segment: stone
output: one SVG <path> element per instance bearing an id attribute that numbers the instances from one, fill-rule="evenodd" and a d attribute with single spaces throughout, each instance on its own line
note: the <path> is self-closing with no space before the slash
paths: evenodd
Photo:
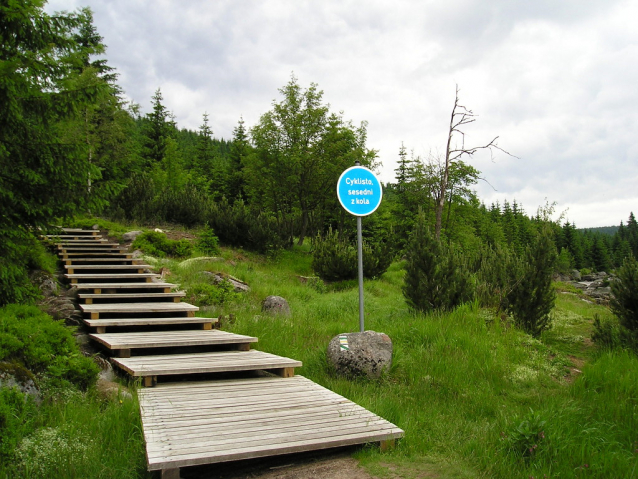
<path id="1" fill-rule="evenodd" d="M 138 236 L 144 232 L 137 230 L 133 231 L 131 231 L 123 234 L 121 239 L 125 242 L 130 242 L 134 241 L 137 237 Z"/>
<path id="2" fill-rule="evenodd" d="M 64 320 L 75 324 L 81 319 L 82 315 L 79 309 L 77 309 L 73 298 L 66 296 L 56 296 L 45 299 L 39 306 L 48 314 L 57 320 Z"/>
<path id="3" fill-rule="evenodd" d="M 38 270 L 31 273 L 30 278 L 31 282 L 38 288 L 44 297 L 49 297 L 58 295 L 60 290 L 58 282 L 54 276 L 44 271 Z"/>
<path id="4" fill-rule="evenodd" d="M 118 383 L 100 378 L 97 382 L 96 387 L 98 393 L 101 397 L 105 399 L 118 400 L 122 401 L 125 400 L 132 400 L 133 398 L 132 394 L 128 390 L 127 388 Z"/>
<path id="5" fill-rule="evenodd" d="M 202 256 L 200 257 L 190 258 L 179 263 L 179 266 L 182 267 L 197 263 L 206 262 L 223 262 L 225 258 L 219 257 Z"/>
<path id="6" fill-rule="evenodd" d="M 581 279 L 581 274 L 579 270 L 575 269 L 571 271 L 571 276 L 574 281 L 580 281 Z"/>
<path id="7" fill-rule="evenodd" d="M 41 394 L 34 381 L 33 375 L 26 369 L 19 365 L 5 362 L 0 362 L 0 388 L 11 388 L 15 387 L 22 393 L 32 397 L 38 405 L 41 401 Z"/>
<path id="8" fill-rule="evenodd" d="M 209 278 L 214 284 L 220 284 L 225 280 L 231 283 L 233 287 L 234 292 L 243 293 L 251 292 L 251 288 L 245 283 L 238 279 L 228 275 L 224 275 L 220 273 L 215 273 L 207 271 L 203 271 L 202 274 Z"/>
<path id="9" fill-rule="evenodd" d="M 327 353 L 328 360 L 337 374 L 348 377 L 363 376 L 373 379 L 379 378 L 382 374 L 390 369 L 392 362 L 392 341 L 386 334 L 373 331 L 366 331 L 362 333 L 344 333 L 334 337 L 329 343 Z"/>
<path id="10" fill-rule="evenodd" d="M 270 314 L 290 316 L 291 312 L 288 302 L 283 297 L 271 295 L 264 299 L 262 303 L 262 312 L 270 313 Z"/>

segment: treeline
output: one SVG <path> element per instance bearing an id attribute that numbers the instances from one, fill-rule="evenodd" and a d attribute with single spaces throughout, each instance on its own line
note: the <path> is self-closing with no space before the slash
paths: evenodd
<path id="1" fill-rule="evenodd" d="M 208 225 L 224 244 L 267 253 L 312 239 L 315 249 L 331 259 L 330 248 L 340 248 L 350 255 L 355 233 L 355 220 L 340 207 L 335 192 L 338 176 L 357 161 L 373 169 L 378 167 L 376 151 L 367 147 L 366 122 L 355 125 L 323 102 L 323 93 L 315 83 L 304 89 L 293 75 L 256 125 L 248 126 L 240 117 L 230 139 L 215 138 L 206 112 L 202 112 L 202 123 L 196 131 L 180 128 L 158 89 L 150 100 L 150 112 L 143 114 L 140 105 L 124 103 L 116 74 L 103 57 L 105 48 L 88 9 L 47 16 L 39 0 L 1 7 L 0 77 L 0 303 L 25 301 L 34 296 L 25 273 L 39 262 L 33 242 L 38 229 L 78 214 L 95 214 L 138 223 L 171 222 L 191 227 Z M 473 189 L 481 174 L 466 161 L 476 149 L 461 149 L 458 155 L 424 159 L 409 153 L 402 144 L 394 182 L 386 184 L 382 206 L 363 222 L 368 257 L 384 256 L 371 270 L 380 275 L 388 258 L 402 257 L 420 215 L 439 241 L 475 262 L 491 250 L 522 256 L 545 224 L 558 253 L 558 268 L 608 270 L 620 265 L 624 257 L 638 252 L 638 230 L 634 217 L 612 237 L 577 230 L 574 224 L 551 221 L 552 205 L 546 205 L 530 216 L 516 201 L 484 206 Z M 453 114 L 460 117 L 450 130 L 450 138 L 474 115 L 458 105 L 458 89 Z"/>

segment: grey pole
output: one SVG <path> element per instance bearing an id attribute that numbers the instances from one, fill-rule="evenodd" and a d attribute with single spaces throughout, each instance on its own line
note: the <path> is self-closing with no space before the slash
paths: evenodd
<path id="1" fill-rule="evenodd" d="M 362 241 L 362 220 L 360 216 L 357 216 L 357 226 L 358 248 L 358 267 L 359 289 L 359 316 L 360 332 L 363 333 L 364 331 L 364 304 L 363 281 L 363 264 Z"/>

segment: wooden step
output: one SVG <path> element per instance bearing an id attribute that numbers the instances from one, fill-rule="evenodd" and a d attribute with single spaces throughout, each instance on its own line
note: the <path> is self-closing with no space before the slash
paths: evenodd
<path id="1" fill-rule="evenodd" d="M 94 236 L 94 237 L 78 239 L 62 239 L 56 243 L 60 246 L 80 246 L 93 245 L 114 244 L 107 242 L 110 240 L 98 236 Z"/>
<path id="2" fill-rule="evenodd" d="M 98 234 L 99 230 L 90 229 L 74 228 L 60 228 L 60 230 L 66 233 L 71 233 L 90 234 Z"/>
<path id="3" fill-rule="evenodd" d="M 69 265 L 94 264 L 129 264 L 127 265 L 136 264 L 147 264 L 141 259 L 137 259 L 131 258 L 129 254 L 128 257 L 122 257 L 118 258 L 110 257 L 102 257 L 98 256 L 94 257 L 88 257 L 84 256 L 68 258 L 63 258 L 64 264 Z"/>
<path id="4" fill-rule="evenodd" d="M 349 400 L 301 376 L 296 376 L 286 379 L 274 377 L 163 384 L 138 391 L 142 415 L 142 424 L 147 450 L 148 470 L 161 470 L 167 475 L 172 472 L 178 478 L 180 467 L 208 464 L 378 442 L 386 446 L 405 434 L 400 428 Z"/>
<path id="5" fill-rule="evenodd" d="M 132 259 L 132 253 L 128 252 L 124 250 L 115 250 L 111 251 L 107 251 L 83 252 L 57 253 L 61 260 L 72 260 L 81 259 L 86 260 L 95 259 L 110 258 L 116 260 L 128 260 Z"/>
<path id="6" fill-rule="evenodd" d="M 104 302 L 101 300 L 138 300 L 138 302 L 148 302 L 145 300 L 165 300 L 165 302 L 178 302 L 184 297 L 186 293 L 182 291 L 177 291 L 173 292 L 163 292 L 157 293 L 153 292 L 135 293 L 82 293 L 78 294 L 78 298 L 84 301 L 85 304 L 96 304 L 96 302 Z"/>
<path id="7" fill-rule="evenodd" d="M 56 244 L 59 251 L 67 251 L 86 252 L 94 250 L 98 251 L 116 249 L 120 249 L 124 248 L 118 243 L 109 243 L 104 240 L 104 242 L 96 241 L 91 241 L 87 240 L 83 242 L 73 243 L 58 243 Z"/>
<path id="8" fill-rule="evenodd" d="M 125 274 L 127 273 L 117 274 L 65 274 L 64 276 L 71 281 L 72 284 L 78 284 L 82 281 L 95 282 L 106 280 L 144 280 L 147 282 L 151 282 L 153 278 L 159 278 L 160 275 L 152 273 L 135 273 Z"/>
<path id="9" fill-rule="evenodd" d="M 140 313 L 187 313 L 188 316 L 194 316 L 194 314 L 200 308 L 188 303 L 180 303 L 156 302 L 154 303 L 125 303 L 103 304 L 80 304 L 79 306 L 85 314 L 90 314 L 90 319 L 99 319 L 100 314 L 111 313 L 127 313 L 131 314 Z"/>
<path id="10" fill-rule="evenodd" d="M 89 271 L 102 272 L 100 271 L 108 272 L 116 270 L 124 271 L 131 270 L 141 273 L 147 272 L 144 270 L 152 269 L 152 266 L 144 263 L 140 264 L 132 265 L 97 264 L 67 265 L 63 265 L 68 274 L 73 274 L 77 271 L 81 272 L 85 271 Z"/>
<path id="11" fill-rule="evenodd" d="M 211 346 L 234 345 L 239 349 L 250 349 L 250 343 L 257 342 L 257 338 L 216 330 L 192 330 L 188 331 L 159 331 L 124 333 L 113 333 L 91 334 L 90 337 L 112 351 L 119 357 L 130 357 L 131 350 L 138 349 L 201 346 Z"/>
<path id="12" fill-rule="evenodd" d="M 117 291 L 134 289 L 147 290 L 162 289 L 162 292 L 169 293 L 171 289 L 176 287 L 177 285 L 171 283 L 161 282 L 140 282 L 118 283 L 85 283 L 77 283 L 72 286 L 79 290 L 91 290 L 95 294 L 116 292 Z"/>
<path id="13" fill-rule="evenodd" d="M 127 318 L 99 319 L 95 320 L 91 319 L 83 319 L 83 322 L 89 327 L 95 330 L 96 333 L 106 333 L 105 328 L 129 327 L 148 326 L 165 326 L 188 325 L 200 325 L 202 329 L 207 330 L 212 329 L 212 325 L 218 322 L 218 318 L 182 317 L 170 317 L 166 318 Z"/>
<path id="14" fill-rule="evenodd" d="M 61 241 L 68 240 L 81 240 L 79 239 L 88 240 L 95 240 L 103 237 L 97 233 L 93 235 L 82 235 L 78 234 L 74 235 L 70 234 L 56 235 L 49 234 L 43 236 L 46 238 L 52 240 L 57 240 Z"/>
<path id="15" fill-rule="evenodd" d="M 154 385 L 160 376 L 213 373 L 221 373 L 263 370 L 286 377 L 292 377 L 294 373 L 294 368 L 301 367 L 303 363 L 299 361 L 255 350 L 250 351 L 226 351 L 203 353 L 165 355 L 151 356 L 141 356 L 130 358 L 113 359 L 113 363 L 134 377 L 151 378 L 144 384 L 148 386 Z"/>

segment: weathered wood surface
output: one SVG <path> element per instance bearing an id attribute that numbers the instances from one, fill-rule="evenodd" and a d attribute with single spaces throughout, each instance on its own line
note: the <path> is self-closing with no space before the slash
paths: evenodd
<path id="1" fill-rule="evenodd" d="M 218 318 L 188 317 L 169 317 L 167 318 L 124 318 L 102 319 L 83 319 L 83 321 L 87 326 L 95 328 L 100 327 L 126 327 L 131 326 L 174 325 L 189 324 L 196 325 L 213 324 L 218 322 Z"/>
<path id="2" fill-rule="evenodd" d="M 84 300 L 93 300 L 100 299 L 98 300 L 127 299 L 137 299 L 141 300 L 150 299 L 164 299 L 168 301 L 175 301 L 185 296 L 186 292 L 181 291 L 165 293 L 163 292 L 157 293 L 152 292 L 132 293 L 110 293 L 112 294 L 104 293 L 97 294 L 91 293 L 82 293 L 78 294 L 78 298 Z"/>
<path id="3" fill-rule="evenodd" d="M 185 331 L 158 331 L 123 333 L 115 333 L 91 334 L 90 337 L 112 350 L 119 349 L 129 349 L 167 347 L 196 346 L 240 344 L 254 343 L 257 342 L 257 338 L 249 336 L 241 335 L 218 330 L 189 330 Z"/>
<path id="4" fill-rule="evenodd" d="M 156 376 L 212 373 L 266 370 L 285 368 L 295 368 L 303 366 L 300 361 L 255 350 L 248 351 L 227 351 L 200 353 L 148 356 L 141 356 L 130 358 L 112 359 L 115 364 L 133 376 Z"/>
<path id="5" fill-rule="evenodd" d="M 65 274 L 64 276 L 72 282 L 77 282 L 80 280 L 92 280 L 96 281 L 112 279 L 117 279 L 122 280 L 126 279 L 137 280 L 151 279 L 160 277 L 160 275 L 152 273 L 126 273 L 96 274 L 77 274 Z"/>
<path id="6" fill-rule="evenodd" d="M 268 456 L 388 440 L 402 437 L 404 433 L 400 428 L 339 395 L 328 390 L 301 376 L 289 378 L 264 378 L 170 384 L 161 384 L 155 388 L 138 391 L 141 407 L 149 470 L 158 470 Z"/>
<path id="7" fill-rule="evenodd" d="M 140 264 L 130 265 L 115 264 L 117 265 L 109 264 L 100 264 L 64 265 L 64 267 L 67 271 L 70 270 L 91 270 L 100 271 L 123 270 L 137 270 L 152 269 L 152 266 L 144 263 Z"/>
<path id="8" fill-rule="evenodd" d="M 144 313 L 167 312 L 194 312 L 199 310 L 199 307 L 188 303 L 160 302 L 149 302 L 147 303 L 115 303 L 93 304 L 80 304 L 79 306 L 83 312 L 91 314 L 96 313 Z"/>
<path id="9" fill-rule="evenodd" d="M 103 283 L 105 282 L 93 283 L 88 282 L 86 283 L 79 283 L 72 285 L 79 290 L 110 290 L 133 289 L 162 289 L 167 290 L 176 287 L 176 284 L 163 282 L 140 282 L 118 283 Z"/>

